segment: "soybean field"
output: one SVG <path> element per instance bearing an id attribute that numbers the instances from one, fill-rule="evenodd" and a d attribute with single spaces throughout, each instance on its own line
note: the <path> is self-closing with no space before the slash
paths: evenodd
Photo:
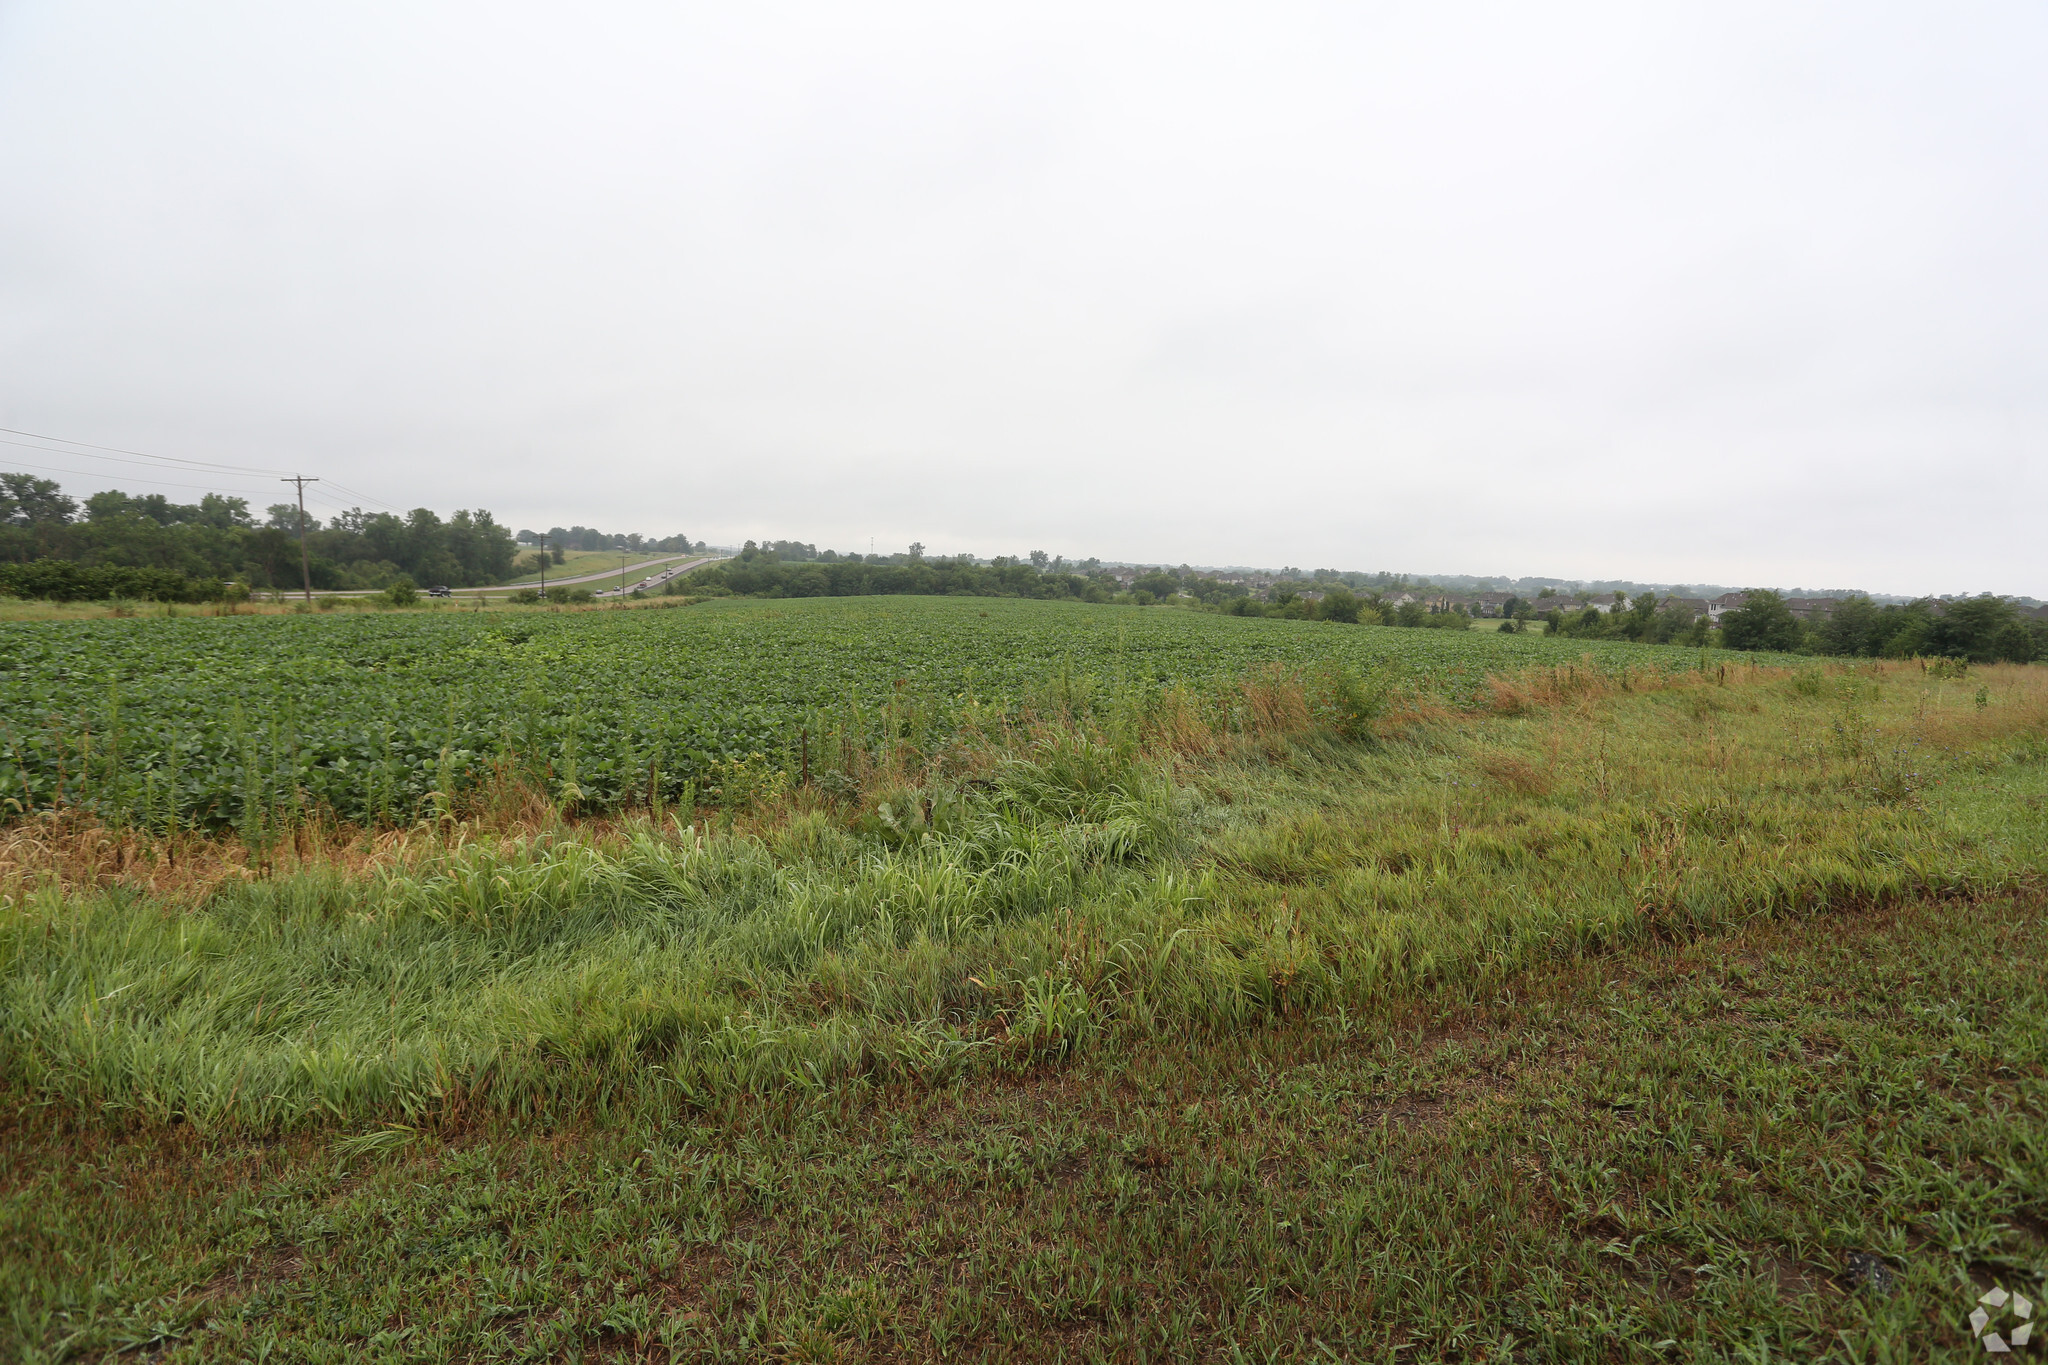
<path id="1" fill-rule="evenodd" d="M 118 823 L 240 828 L 317 811 L 360 823 L 405 822 L 498 776 L 513 775 L 588 809 L 697 796 L 734 762 L 771 770 L 795 768 L 818 722 L 941 739 L 968 708 L 1011 714 L 1037 701 L 1142 700 L 1170 687 L 1218 687 L 1261 667 L 1336 664 L 1379 672 L 1410 696 L 1459 707 L 1480 698 L 1490 674 L 1546 666 L 1689 669 L 1709 663 L 1702 651 L 1461 632 L 1229 617 L 1186 611 L 976 597 L 709 601 L 686 609 L 333 617 L 141 619 L 0 625 L 0 810 L 9 815 L 80 806 Z"/>

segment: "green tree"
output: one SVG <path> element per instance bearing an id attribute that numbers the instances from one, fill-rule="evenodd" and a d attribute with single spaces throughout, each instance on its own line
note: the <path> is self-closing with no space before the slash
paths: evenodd
<path id="1" fill-rule="evenodd" d="M 1804 642 L 1802 624 L 1792 615 L 1779 592 L 1767 590 L 1749 590 L 1742 606 L 1725 613 L 1720 620 L 1724 643 L 1730 649 L 1788 651 L 1797 650 Z"/>
<path id="2" fill-rule="evenodd" d="M 1928 645 L 1933 652 L 1978 662 L 1990 662 L 1999 657 L 1999 643 L 2007 627 L 2018 623 L 2017 610 L 2010 601 L 1987 594 L 1975 597 L 1951 600 L 1941 603 L 1941 613 L 1933 619 L 1928 630 Z"/>
<path id="3" fill-rule="evenodd" d="M 217 529 L 247 528 L 253 525 L 246 498 L 207 493 L 197 506 L 197 515 L 190 519 L 197 523 Z"/>
<path id="4" fill-rule="evenodd" d="M 295 534 L 300 528 L 300 508 L 294 503 L 270 504 L 265 510 L 266 516 L 263 524 L 268 528 Z M 308 532 L 321 530 L 321 522 L 309 514 L 305 516 L 305 528 Z"/>
<path id="5" fill-rule="evenodd" d="M 1326 593 L 1320 605 L 1319 613 L 1323 619 L 1351 624 L 1358 622 L 1363 602 L 1346 587 L 1332 587 Z"/>
<path id="6" fill-rule="evenodd" d="M 1871 655 L 1880 653 L 1883 641 L 1880 631 L 1883 619 L 1876 605 L 1868 596 L 1852 594 L 1840 600 L 1831 614 L 1812 630 L 1814 645 L 1819 653 L 1838 656 Z"/>
<path id="7" fill-rule="evenodd" d="M 21 526 L 58 525 L 70 522 L 78 510 L 76 501 L 62 493 L 58 482 L 22 473 L 0 473 L 0 522 Z"/>
<path id="8" fill-rule="evenodd" d="M 1614 610 L 1618 632 L 1628 639 L 1639 641 L 1650 641 L 1656 638 L 1656 617 L 1659 601 L 1655 593 L 1646 591 L 1637 595 L 1625 614 L 1620 607 L 1621 593 L 1616 594 L 1617 604 Z"/>
<path id="9" fill-rule="evenodd" d="M 2031 662 L 2038 656 L 2039 648 L 2034 633 L 2018 620 L 2012 620 L 2000 629 L 1992 644 L 1992 654 L 2000 661 L 2019 663 Z"/>
<path id="10" fill-rule="evenodd" d="M 1174 597 L 1180 590 L 1181 583 L 1178 576 L 1162 570 L 1148 573 L 1135 579 L 1132 591 L 1149 593 L 1156 601 Z"/>

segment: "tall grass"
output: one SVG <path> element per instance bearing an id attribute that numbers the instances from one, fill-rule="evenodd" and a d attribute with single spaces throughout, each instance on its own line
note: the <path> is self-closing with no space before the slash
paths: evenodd
<path id="1" fill-rule="evenodd" d="M 930 1069 L 972 1045 L 955 1021 L 975 1015 L 959 961 L 1011 956 L 1014 924 L 1108 896 L 1121 870 L 1163 850 L 1172 834 L 1166 793 L 1131 757 L 1072 736 L 1003 762 L 974 794 L 930 799 L 857 834 L 813 811 L 763 836 L 636 821 L 608 848 L 563 837 L 477 839 L 364 878 L 321 866 L 218 888 L 197 912 L 180 913 L 126 889 L 81 895 L 50 886 L 0 909 L 0 1055 L 17 1084 L 139 1119 L 288 1126 L 317 1117 L 387 1110 L 412 1117 L 469 1103 L 543 1103 L 558 1094 L 600 1100 L 614 1083 L 654 1076 L 680 1091 Z"/>
<path id="2" fill-rule="evenodd" d="M 1973 792 L 2026 792 L 2048 784 L 2048 671 L 2005 669 L 1954 681 L 1887 666 L 1820 677 L 1760 671 L 1657 685 L 1608 676 L 1527 679 L 1488 716 L 1450 717 L 1398 705 L 1357 677 L 1261 674 L 1210 697 L 1170 695 L 1147 711 L 1048 697 L 1031 718 L 916 767 L 884 750 L 841 750 L 844 799 L 758 782 L 744 811 L 642 813 L 582 836 L 572 824 L 505 833 L 439 822 L 381 861 L 303 859 L 260 877 L 219 879 L 196 901 L 47 881 L 0 906 L 0 1071 L 11 1085 L 124 1121 L 279 1129 L 323 1121 L 455 1122 L 475 1108 L 533 1114 L 702 1099 L 726 1091 L 944 1076 L 965 1067 L 1018 1066 L 1136 1035 L 1235 1031 L 1283 1014 L 1370 1011 L 1426 988 L 1452 998 L 1495 992 L 1533 963 L 1738 921 L 2039 880 L 2048 852 L 2042 830 L 1971 805 Z"/>

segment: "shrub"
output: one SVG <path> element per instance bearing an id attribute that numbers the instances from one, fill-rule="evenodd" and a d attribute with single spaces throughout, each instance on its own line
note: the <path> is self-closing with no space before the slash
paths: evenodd
<path id="1" fill-rule="evenodd" d="M 384 600 L 392 607 L 412 607 L 419 601 L 419 595 L 415 586 L 409 577 L 402 576 L 384 592 Z"/>
<path id="2" fill-rule="evenodd" d="M 1337 666 L 1330 669 L 1326 721 L 1331 730 L 1346 740 L 1360 741 L 1373 737 L 1372 723 L 1385 709 L 1391 684 L 1384 674 L 1363 675 L 1349 666 Z"/>
<path id="3" fill-rule="evenodd" d="M 58 601 L 95 601 L 116 597 L 163 602 L 197 602 L 217 600 L 222 590 L 218 581 L 196 580 L 176 571 L 144 567 L 82 564 L 62 559 L 41 559 L 30 562 L 0 564 L 0 593 L 26 599 Z"/>

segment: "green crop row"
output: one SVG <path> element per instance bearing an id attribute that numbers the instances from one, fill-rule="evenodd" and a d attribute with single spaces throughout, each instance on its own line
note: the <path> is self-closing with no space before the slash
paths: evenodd
<path id="1" fill-rule="evenodd" d="M 497 616 L 141 619 L 0 625 L 0 800 L 9 814 L 83 805 L 118 823 L 241 828 L 245 834 L 322 809 L 350 822 L 405 822 L 497 779 L 515 778 L 591 808 L 710 797 L 732 773 L 793 769 L 830 728 L 837 744 L 942 740 L 969 708 L 1009 714 L 1030 703 L 1140 704 L 1168 687 L 1220 685 L 1262 666 L 1344 665 L 1383 672 L 1408 694 L 1458 707 L 1483 698 L 1489 674 L 1549 665 L 1689 669 L 1710 657 L 1694 650 L 1342 625 L 1007 599 L 861 599 L 711 602 L 686 610 Z"/>

